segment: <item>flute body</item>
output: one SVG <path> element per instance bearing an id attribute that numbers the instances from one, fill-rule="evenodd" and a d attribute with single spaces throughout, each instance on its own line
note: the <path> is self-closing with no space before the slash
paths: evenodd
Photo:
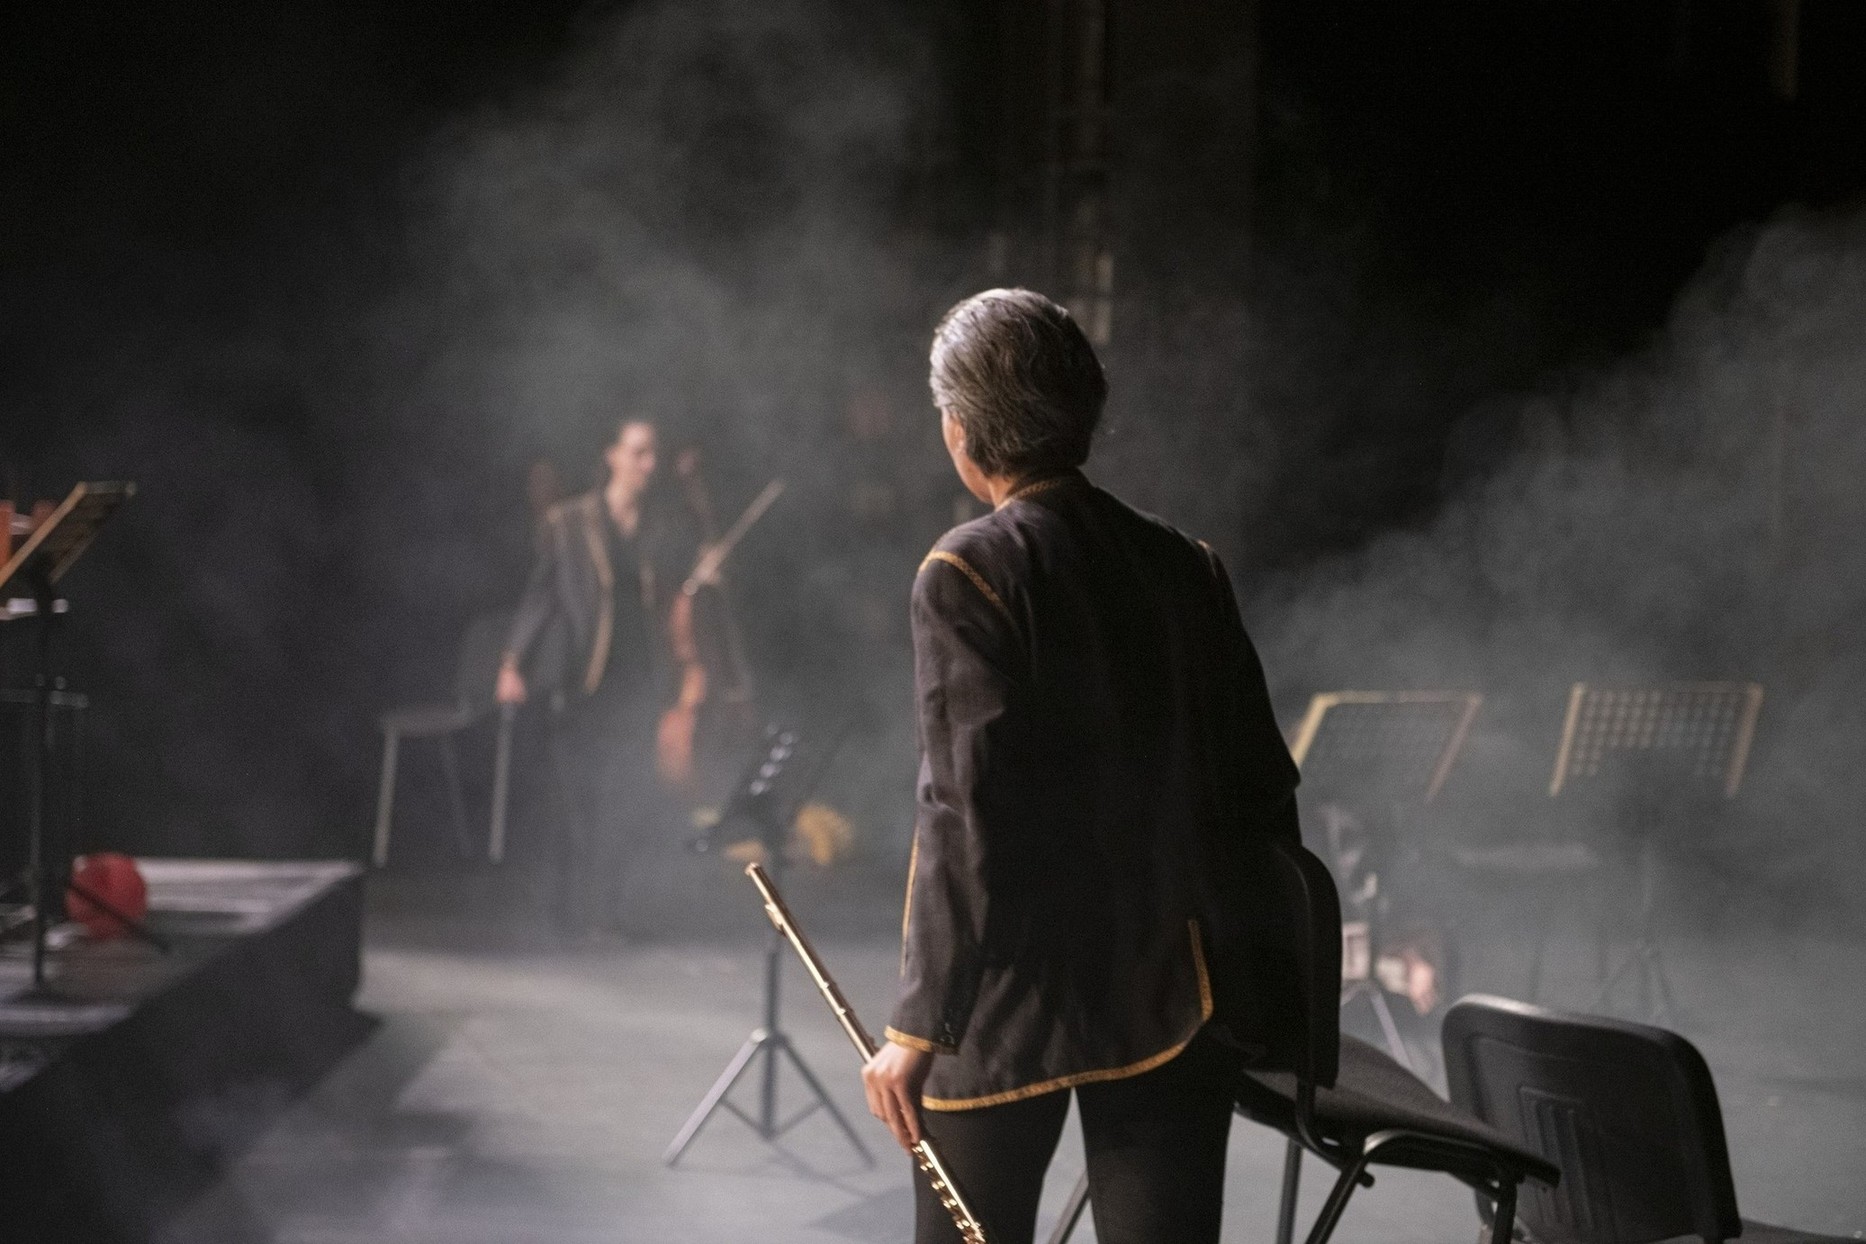
<path id="1" fill-rule="evenodd" d="M 798 927 L 767 873 L 758 863 L 750 863 L 745 871 L 763 898 L 766 913 L 778 932 L 789 942 L 864 1062 L 876 1052 L 876 1045 Z M 983 1226 L 969 1208 L 956 1184 L 952 1180 L 931 1141 L 924 1138 L 912 1148 L 912 1155 L 957 1226 L 966 1244 L 988 1244 Z"/>

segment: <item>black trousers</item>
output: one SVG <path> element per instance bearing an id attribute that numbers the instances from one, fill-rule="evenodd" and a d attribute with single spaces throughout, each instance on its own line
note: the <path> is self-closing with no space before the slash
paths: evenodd
<path id="1" fill-rule="evenodd" d="M 1219 1240 L 1224 1178 L 1237 1058 L 1203 1032 L 1180 1056 L 1141 1076 L 1077 1086 L 1096 1238 L 1102 1244 L 1215 1244 Z M 1063 1090 L 1001 1105 L 954 1112 L 922 1111 L 923 1126 L 993 1244 L 1031 1244 L 1043 1178 L 1059 1141 L 1071 1094 Z M 957 1244 L 961 1238 L 951 1218 L 916 1169 L 916 1244 Z"/>
<path id="2" fill-rule="evenodd" d="M 555 725 L 551 744 L 560 808 L 551 862 L 552 909 L 560 930 L 574 934 L 619 929 L 627 923 L 622 889 L 658 811 L 654 758 L 655 705 L 649 700 L 617 697 L 613 700 L 594 698 L 566 709 Z"/>

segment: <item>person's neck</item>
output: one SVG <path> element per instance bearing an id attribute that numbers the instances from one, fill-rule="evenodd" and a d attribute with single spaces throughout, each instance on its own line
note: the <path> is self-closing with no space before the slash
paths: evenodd
<path id="1" fill-rule="evenodd" d="M 990 503 L 994 509 L 999 508 L 1022 491 L 1045 480 L 1057 478 L 1066 472 L 1048 471 L 1036 471 L 1020 475 L 986 476 L 983 481 Z"/>
<path id="2" fill-rule="evenodd" d="M 993 509 L 1001 507 L 1005 502 L 1021 485 L 1022 481 L 1020 477 L 1010 476 L 985 476 L 982 481 L 986 494 L 986 499 Z"/>
<path id="3" fill-rule="evenodd" d="M 638 525 L 640 510 L 640 489 L 632 489 L 613 479 L 604 490 L 605 505 L 615 525 L 625 534 L 632 534 Z"/>

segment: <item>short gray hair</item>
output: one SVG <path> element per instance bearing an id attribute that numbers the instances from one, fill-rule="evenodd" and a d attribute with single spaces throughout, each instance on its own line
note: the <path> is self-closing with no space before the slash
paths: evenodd
<path id="1" fill-rule="evenodd" d="M 967 455 L 990 475 L 1015 475 L 1076 467 L 1085 461 L 1106 399 L 1107 383 L 1093 347 L 1067 310 L 1043 295 L 1024 289 L 992 289 L 965 299 L 947 312 L 936 329 L 931 352 L 930 384 L 936 405 L 958 420 L 965 435 Z"/>

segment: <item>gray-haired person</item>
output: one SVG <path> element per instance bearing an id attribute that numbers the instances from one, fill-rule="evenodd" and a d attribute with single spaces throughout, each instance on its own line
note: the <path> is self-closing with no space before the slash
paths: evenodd
<path id="1" fill-rule="evenodd" d="M 1218 557 L 1208 548 L 1091 484 L 1081 473 L 1107 392 L 1093 347 L 1063 307 L 1029 290 L 990 290 L 959 303 L 940 321 L 931 350 L 931 384 L 949 454 L 963 484 L 993 511 L 946 534 L 922 563 L 911 598 L 922 759 L 899 996 L 883 1046 L 863 1071 L 869 1106 L 905 1146 L 930 1134 L 996 1244 L 1031 1240 L 1043 1174 L 1056 1147 L 1073 1088 L 1080 1104 L 1096 1232 L 1104 1243 L 1217 1241 L 1234 1072 L 1262 1008 L 1223 966 L 1227 905 L 1240 901 L 1229 862 L 1252 836 L 1296 838 L 1295 770 L 1272 716 L 1263 676 Z M 917 1241 L 958 1239 L 950 1218 L 922 1185 L 917 1208 Z"/>

